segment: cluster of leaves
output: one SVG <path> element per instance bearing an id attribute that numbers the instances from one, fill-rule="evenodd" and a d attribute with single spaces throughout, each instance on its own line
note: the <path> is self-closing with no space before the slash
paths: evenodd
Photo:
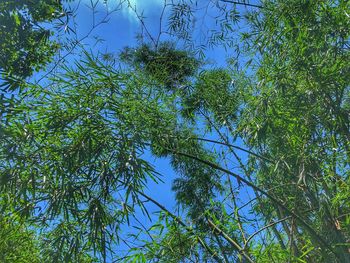
<path id="1" fill-rule="evenodd" d="M 246 16 L 251 31 L 242 35 L 248 52 L 256 51 L 254 59 L 258 59 L 258 63 L 247 70 L 256 73 L 253 78 L 251 72 L 245 76 L 240 71 L 232 75 L 236 78 L 234 88 L 230 89 L 230 78 L 217 71 L 202 74 L 184 104 L 184 116 L 197 121 L 196 116 L 204 117 L 209 123 L 209 128 L 216 131 L 221 143 L 227 145 L 226 158 L 233 154 L 247 179 L 267 191 L 268 196 L 262 197 L 256 192 L 258 202 L 253 206 L 254 216 L 263 215 L 262 220 L 268 222 L 280 220 L 284 234 L 272 224 L 271 228 L 278 243 L 267 239 L 271 246 L 261 246 L 255 247 L 261 252 L 264 248 L 269 257 L 281 262 L 294 259 L 304 262 L 348 262 L 349 233 L 348 228 L 348 207 L 346 187 L 349 176 L 349 32 L 349 3 L 345 1 L 293 1 L 265 1 Z M 229 141 L 239 137 L 252 149 L 248 163 L 242 163 Z M 273 246 L 275 253 L 268 252 Z M 224 221 L 223 225 L 228 225 L 230 221 Z M 290 216 L 295 219 L 286 221 Z M 257 260 L 264 260 L 256 255 Z M 281 203 L 286 206 L 281 209 Z"/>
<path id="2" fill-rule="evenodd" d="M 33 231 L 28 230 L 22 225 L 21 225 L 12 218 L 7 218 L 2 215 L 0 218 L 0 261 L 5 263 L 16 262 L 26 263 L 28 262 L 39 263 L 41 258 L 40 254 L 40 250 L 39 241 Z"/>
<path id="3" fill-rule="evenodd" d="M 176 49 L 173 43 L 165 42 L 153 49 L 150 45 L 144 44 L 135 49 L 131 48 L 126 48 L 120 55 L 121 59 L 133 67 L 144 72 L 160 84 L 170 90 L 177 88 L 185 84 L 186 81 L 195 74 L 199 66 L 199 61 L 188 52 L 183 50 Z"/>
<path id="4" fill-rule="evenodd" d="M 228 70 L 222 69 L 211 69 L 202 71 L 197 78 L 193 88 L 187 95 L 184 100 L 183 107 L 183 116 L 193 120 L 197 113 L 203 112 L 212 114 L 218 126 L 224 125 L 226 121 L 233 122 L 236 118 L 235 113 L 237 112 L 239 104 L 239 95 L 236 88 L 233 84 L 233 80 Z M 214 93 L 217 96 L 213 96 Z"/>
<path id="5" fill-rule="evenodd" d="M 127 259 L 131 261 L 136 259 L 136 262 L 147 262 L 151 261 L 164 262 L 169 262 L 173 263 L 185 261 L 189 258 L 193 257 L 200 261 L 201 256 L 197 252 L 198 243 L 195 236 L 191 234 L 188 230 L 184 229 L 175 221 L 171 219 L 169 215 L 161 213 L 159 217 L 159 221 L 146 230 L 151 237 L 151 242 L 146 239 L 150 237 L 146 235 L 145 245 L 141 248 L 136 248 L 131 251 L 131 255 Z M 136 235 L 144 234 L 145 230 L 140 228 L 138 233 Z"/>
<path id="6" fill-rule="evenodd" d="M 64 15 L 61 2 L 56 0 L 44 1 L 27 1 L 22 0 L 18 1 L 1 1 L 0 6 L 0 23 L 1 27 L 0 34 L 0 68 L 2 76 L 6 80 L 3 86 L 15 89 L 22 79 L 31 76 L 34 71 L 38 71 L 48 62 L 58 49 L 58 45 L 54 42 L 50 41 L 51 32 L 43 26 L 43 22 L 50 22 L 54 19 Z"/>

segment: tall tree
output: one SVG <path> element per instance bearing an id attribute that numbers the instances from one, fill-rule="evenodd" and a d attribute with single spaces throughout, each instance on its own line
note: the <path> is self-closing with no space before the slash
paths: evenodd
<path id="1" fill-rule="evenodd" d="M 98 261 L 107 262 L 117 260 L 147 262 L 349 262 L 349 116 L 350 112 L 349 69 L 349 20 L 350 6 L 348 1 L 295 1 L 275 0 L 252 4 L 235 1 L 214 1 L 217 13 L 223 15 L 223 19 L 215 18 L 220 29 L 208 39 L 214 44 L 232 48 L 232 37 L 236 37 L 239 63 L 232 63 L 226 68 L 211 67 L 192 53 L 168 43 L 159 42 L 128 49 L 122 52 L 120 61 L 103 60 L 100 56 L 85 52 L 84 58 L 64 67 L 50 81 L 50 89 L 34 84 L 27 84 L 25 93 L 17 103 L 19 113 L 3 116 L 0 158 L 1 204 L 17 216 L 47 232 L 48 252 L 55 262 L 79 262 L 81 256 L 97 253 Z M 150 162 L 145 159 L 146 153 L 158 158 L 167 157 L 178 176 L 172 184 L 182 213 L 176 213 L 144 191 L 149 179 L 159 183 L 160 176 Z M 169 28 L 189 44 L 192 16 L 196 3 L 182 1 L 171 5 Z M 140 233 L 132 233 L 134 247 L 121 257 L 115 253 L 117 244 L 125 241 L 120 233 L 123 225 L 138 220 Z M 142 210 L 147 218 L 155 219 L 148 214 L 149 203 L 161 210 L 158 221 L 151 228 L 139 222 L 137 210 Z M 246 26 L 238 37 L 232 28 L 240 29 L 243 22 Z"/>

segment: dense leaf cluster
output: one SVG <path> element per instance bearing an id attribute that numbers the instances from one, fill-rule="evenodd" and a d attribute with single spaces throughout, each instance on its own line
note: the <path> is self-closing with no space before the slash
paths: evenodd
<path id="1" fill-rule="evenodd" d="M 57 44 L 49 40 L 51 32 L 43 26 L 43 22 L 50 22 L 54 19 L 64 15 L 61 2 L 56 0 L 44 1 L 1 1 L 0 6 L 0 69 L 2 76 L 6 79 L 5 86 L 15 89 L 21 79 L 31 76 L 34 71 L 38 71 L 48 62 L 55 53 L 58 48 Z"/>
<path id="2" fill-rule="evenodd" d="M 200 62 L 194 57 L 190 55 L 187 51 L 176 49 L 173 44 L 169 42 L 165 42 L 153 49 L 150 45 L 144 44 L 135 49 L 131 48 L 126 48 L 121 54 L 121 59 L 131 65 L 135 68 L 141 70 L 160 84 L 170 90 L 184 85 L 186 81 L 196 73 Z"/>

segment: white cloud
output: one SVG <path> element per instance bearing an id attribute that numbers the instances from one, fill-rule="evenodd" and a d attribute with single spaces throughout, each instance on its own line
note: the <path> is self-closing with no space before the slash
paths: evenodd
<path id="1" fill-rule="evenodd" d="M 139 16 L 143 13 L 146 15 L 150 11 L 155 8 L 157 8 L 163 4 L 165 0 L 130 0 L 126 2 L 124 6 L 123 13 L 127 15 L 129 19 L 133 20 L 137 20 L 137 16 L 135 12 L 135 9 Z"/>
<path id="2" fill-rule="evenodd" d="M 94 2 L 99 1 L 99 5 L 101 6 L 103 5 L 109 9 L 112 10 L 119 6 L 122 2 L 122 13 L 129 18 L 130 21 L 137 21 L 137 16 L 135 12 L 135 9 L 140 16 L 142 13 L 146 14 L 150 11 L 155 8 L 157 8 L 163 5 L 165 0 L 106 0 L 92 0 L 93 4 Z M 89 5 L 91 4 L 91 0 L 84 0 L 82 1 Z"/>

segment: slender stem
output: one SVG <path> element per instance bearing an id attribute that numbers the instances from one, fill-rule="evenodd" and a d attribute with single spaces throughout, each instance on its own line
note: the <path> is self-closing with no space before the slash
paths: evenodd
<path id="1" fill-rule="evenodd" d="M 156 205 L 157 206 L 162 210 L 167 213 L 178 223 L 182 226 L 188 231 L 194 234 L 194 230 L 189 227 L 178 217 L 172 213 L 165 207 L 161 204 L 149 196 L 142 192 L 135 189 L 134 190 L 149 201 Z M 217 255 L 218 253 L 213 251 L 200 237 L 196 236 L 201 246 L 210 253 L 213 258 L 218 262 L 222 263 L 222 259 Z"/>
<path id="2" fill-rule="evenodd" d="M 287 216 L 287 217 L 281 219 L 277 221 L 272 222 L 269 224 L 261 228 L 255 232 L 250 236 L 247 239 L 245 243 L 244 248 L 244 250 L 251 239 L 262 231 L 277 224 L 282 222 L 283 221 L 287 220 L 291 218 L 291 216 Z"/>
<path id="3" fill-rule="evenodd" d="M 241 219 L 239 212 L 237 208 L 238 208 L 235 195 L 232 187 L 232 183 L 229 175 L 227 175 L 229 183 L 229 187 L 232 198 L 233 203 L 235 212 L 234 211 L 236 218 L 237 216 L 237 221 L 239 229 L 241 233 L 243 241 L 246 242 L 246 239 Z"/>
<path id="4" fill-rule="evenodd" d="M 224 248 L 221 241 L 219 237 L 215 232 L 214 234 L 215 238 L 218 243 L 218 245 L 224 258 L 224 262 L 227 263 L 229 263 L 229 259 L 228 259 L 226 254 L 224 250 Z"/>
<path id="5" fill-rule="evenodd" d="M 166 149 L 174 154 L 186 157 L 196 160 L 213 168 L 228 174 L 232 176 L 264 195 L 286 212 L 290 215 L 294 216 L 305 228 L 311 235 L 314 240 L 322 247 L 326 248 L 334 254 L 338 258 L 339 258 L 338 254 L 334 251 L 332 247 L 313 229 L 307 222 L 305 222 L 301 216 L 292 211 L 287 207 L 279 200 L 261 188 L 250 182 L 241 176 L 226 169 L 216 164 L 206 160 L 204 160 L 196 156 L 186 153 L 170 149 Z"/>
<path id="6" fill-rule="evenodd" d="M 247 7 L 253 7 L 262 9 L 266 8 L 265 9 L 267 8 L 261 5 L 250 4 L 248 3 L 236 1 L 224 0 L 219 0 L 226 3 L 227 3 L 239 5 L 243 5 Z"/>
<path id="7" fill-rule="evenodd" d="M 224 232 L 215 224 L 209 219 L 208 218 L 208 222 L 211 227 L 221 236 L 226 240 L 240 253 L 241 253 L 244 258 L 246 258 L 249 263 L 254 263 L 254 262 L 244 250 L 241 246 L 237 243 Z"/>
<path id="8" fill-rule="evenodd" d="M 214 140 L 204 138 L 200 138 L 199 137 L 195 138 L 191 138 L 189 139 L 194 139 L 202 141 L 209 142 L 217 144 L 223 145 L 237 149 L 243 151 L 252 155 L 259 158 L 260 159 L 264 160 L 270 163 L 275 163 L 275 162 L 265 157 L 251 151 L 238 146 L 234 145 L 224 142 L 222 142 Z"/>

